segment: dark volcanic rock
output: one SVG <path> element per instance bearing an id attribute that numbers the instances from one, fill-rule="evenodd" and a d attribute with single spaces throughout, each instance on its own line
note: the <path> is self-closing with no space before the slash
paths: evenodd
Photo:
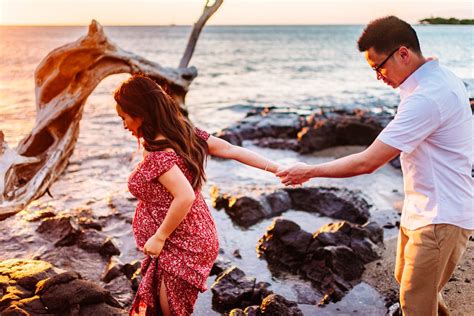
<path id="1" fill-rule="evenodd" d="M 260 139 L 254 140 L 254 144 L 259 145 L 257 146 L 275 149 L 287 149 L 299 152 L 301 150 L 301 146 L 297 139 L 292 139 L 270 138 L 262 138 Z"/>
<path id="2" fill-rule="evenodd" d="M 260 306 L 255 305 L 248 307 L 244 310 L 237 308 L 232 310 L 229 314 L 229 316 L 258 316 L 262 315 L 277 316 L 283 316 L 281 315 L 290 316 L 300 316 L 304 315 L 298 307 L 296 303 L 288 300 L 282 296 L 277 294 L 271 294 L 264 298 Z"/>
<path id="3" fill-rule="evenodd" d="M 292 201 L 292 208 L 303 210 L 310 212 L 316 212 L 326 216 L 338 219 L 341 219 L 360 224 L 367 222 L 369 215 L 369 208 L 371 207 L 364 198 L 363 198 L 356 192 L 345 189 L 333 188 L 315 187 L 309 188 L 284 189 L 289 193 Z"/>
<path id="4" fill-rule="evenodd" d="M 239 197 L 231 200 L 227 207 L 225 207 L 226 213 L 230 216 L 233 221 L 239 225 L 244 227 L 248 227 L 256 223 L 267 216 L 263 207 L 259 201 L 250 197 L 243 196 L 245 197 Z"/>
<path id="5" fill-rule="evenodd" d="M 233 266 L 220 274 L 214 283 L 211 288 L 213 295 L 212 299 L 213 309 L 223 313 L 231 310 L 234 308 L 244 308 L 251 305 L 259 305 L 263 298 L 272 293 L 266 288 L 270 285 L 260 282 L 257 283 L 255 278 L 246 276 L 244 272 L 236 267 Z"/>
<path id="6" fill-rule="evenodd" d="M 127 308 L 131 307 L 134 297 L 134 293 L 132 290 L 132 282 L 124 274 L 114 279 L 104 286 L 107 290 L 114 294 L 114 296 L 117 300 L 122 306 Z"/>
<path id="7" fill-rule="evenodd" d="M 257 248 L 260 254 L 269 262 L 288 270 L 295 272 L 297 271 L 302 263 L 312 239 L 312 234 L 301 230 L 300 226 L 289 220 L 277 218 L 268 229 L 266 234 L 260 239 Z"/>
<path id="8" fill-rule="evenodd" d="M 93 304 L 80 307 L 79 316 L 99 315 L 102 316 L 126 316 L 130 314 L 125 310 L 111 306 L 107 304 L 103 303 L 98 303 L 100 304 Z"/>
<path id="9" fill-rule="evenodd" d="M 104 283 L 108 283 L 112 280 L 125 274 L 122 271 L 124 265 L 117 259 L 116 260 L 113 256 L 109 261 L 109 262 L 105 269 L 103 274 L 102 275 L 101 279 Z"/>
<path id="10" fill-rule="evenodd" d="M 80 236 L 77 241 L 77 245 L 81 248 L 87 251 L 92 252 L 97 252 L 105 256 L 120 255 L 120 251 L 111 238 L 104 234 L 94 229 L 84 230 Z"/>
<path id="11" fill-rule="evenodd" d="M 10 259 L 0 262 L 0 276 L 4 276 L 2 283 L 8 284 L 6 278 L 9 280 L 15 280 L 15 284 L 16 284 L 28 290 L 33 291 L 39 281 L 57 274 L 52 265 L 47 262 L 36 260 Z"/>
<path id="12" fill-rule="evenodd" d="M 314 187 L 279 190 L 267 195 L 262 195 L 258 199 L 246 196 L 236 197 L 226 194 L 220 194 L 217 188 L 213 186 L 211 193 L 213 204 L 216 208 L 224 208 L 226 212 L 236 224 L 246 228 L 251 226 L 263 219 L 277 216 L 290 209 L 297 209 L 311 212 L 315 212 L 325 216 L 349 221 L 361 224 L 367 222 L 369 215 L 369 208 L 371 207 L 359 193 L 345 189 L 334 188 Z"/>
<path id="13" fill-rule="evenodd" d="M 121 268 L 122 273 L 127 276 L 128 279 L 131 279 L 135 273 L 139 270 L 141 266 L 141 262 L 137 260 L 132 261 L 132 262 L 124 264 Z"/>
<path id="14" fill-rule="evenodd" d="M 243 140 L 249 140 L 265 138 L 294 138 L 304 125 L 304 118 L 298 114 L 289 112 L 287 113 L 281 113 L 274 111 L 270 112 L 265 110 L 256 115 L 248 116 L 236 124 L 217 133 L 216 136 L 236 145 L 241 145 Z"/>
<path id="15" fill-rule="evenodd" d="M 298 274 L 311 281 L 321 291 L 327 293 L 328 299 L 338 301 L 351 286 L 350 282 L 358 280 L 364 271 L 364 264 L 372 261 L 378 258 L 378 248 L 371 239 L 378 240 L 381 228 L 377 230 L 374 222 L 369 225 L 361 226 L 344 221 L 325 225 L 313 234 L 304 231 L 294 222 L 277 217 L 266 233 L 259 241 L 257 248 L 261 256 L 266 259 L 273 271 L 283 270 Z"/>
<path id="16" fill-rule="evenodd" d="M 63 246 L 70 245 L 74 244 L 76 240 L 80 234 L 80 230 L 78 225 L 72 216 L 59 216 L 57 217 L 44 219 L 37 229 L 37 232 L 41 233 L 46 239 L 52 242 L 57 246 Z"/>
<path id="17" fill-rule="evenodd" d="M 210 275 L 218 275 L 232 266 L 232 262 L 231 261 L 224 258 L 220 255 L 219 254 L 215 262 L 214 263 L 210 273 Z"/>
<path id="18" fill-rule="evenodd" d="M 78 305 L 86 305 L 102 303 L 106 303 L 111 306 L 119 308 L 121 307 L 120 303 L 113 298 L 109 291 L 90 281 L 80 279 L 77 274 L 67 272 L 50 278 L 43 282 L 38 282 L 36 294 L 41 296 L 41 300 L 51 313 L 52 312 L 59 313 L 68 311 L 72 307 Z"/>
<path id="19" fill-rule="evenodd" d="M 373 242 L 377 244 L 383 244 L 384 232 L 382 228 L 375 222 L 369 222 L 362 226 L 366 236 Z"/>
<path id="20" fill-rule="evenodd" d="M 122 309 L 120 303 L 112 297 L 109 291 L 90 281 L 83 280 L 77 272 L 67 272 L 61 273 L 50 264 L 44 261 L 11 259 L 0 262 L 0 279 L 2 287 L 2 296 L 0 300 L 0 315 L 96 315 L 97 311 L 101 311 L 101 315 L 127 315 L 126 311 Z"/>
<path id="21" fill-rule="evenodd" d="M 385 126 L 389 123 L 392 118 L 392 114 L 385 112 L 375 113 L 370 111 L 358 109 L 350 110 L 332 110 L 318 111 L 308 118 L 308 127 L 303 130 L 300 134 L 300 150 L 303 154 L 331 147 L 345 145 L 370 145 Z"/>
<path id="22" fill-rule="evenodd" d="M 78 223 L 81 228 L 88 229 L 94 229 L 100 231 L 101 231 L 103 227 L 102 226 L 97 220 L 92 209 L 90 208 L 84 207 L 80 207 L 73 210 L 72 211 L 72 212 Z"/>
<path id="23" fill-rule="evenodd" d="M 288 111 L 266 109 L 262 111 L 254 111 L 241 121 L 219 132 L 216 136 L 226 140 L 233 144 L 241 146 L 243 140 L 252 140 L 258 145 L 264 147 L 288 149 L 307 153 L 331 147 L 345 145 L 370 145 L 380 132 L 390 121 L 394 114 L 384 109 L 376 110 L 323 108 L 315 110 L 311 115 L 307 116 Z"/>
<path id="24" fill-rule="evenodd" d="M 261 315 L 278 315 L 299 316 L 303 314 L 295 302 L 289 301 L 282 296 L 275 294 L 271 294 L 264 299 L 260 307 Z"/>
<path id="25" fill-rule="evenodd" d="M 265 196 L 263 201 L 268 205 L 265 206 L 271 210 L 271 214 L 280 214 L 292 208 L 292 201 L 289 194 L 286 191 L 280 190 Z"/>
<path id="26" fill-rule="evenodd" d="M 324 260 L 328 268 L 334 273 L 343 277 L 344 280 L 351 281 L 360 278 L 364 270 L 363 262 L 361 259 L 350 247 L 342 245 L 337 246 L 327 246 L 321 247 L 315 251 L 312 255 L 317 258 Z M 305 268 L 309 268 L 306 265 Z M 306 269 L 302 269 L 303 271 Z"/>

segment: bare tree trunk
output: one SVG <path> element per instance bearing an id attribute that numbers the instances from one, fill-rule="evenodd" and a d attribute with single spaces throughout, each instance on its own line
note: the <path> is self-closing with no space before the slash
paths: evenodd
<path id="1" fill-rule="evenodd" d="M 142 73 L 149 76 L 161 85 L 165 85 L 180 105 L 184 106 L 185 96 L 192 81 L 197 75 L 197 69 L 193 67 L 167 68 L 120 48 L 109 40 L 105 34 L 101 25 L 94 20 L 90 24 L 88 34 L 74 42 L 60 47 L 49 53 L 38 66 L 35 72 L 35 88 L 37 111 L 36 124 L 30 134 L 21 141 L 15 151 L 10 149 L 4 140 L 4 135 L 0 130 L 0 220 L 12 215 L 26 207 L 30 202 L 44 194 L 49 187 L 64 170 L 73 151 L 79 134 L 79 125 L 86 100 L 100 82 L 109 75 L 121 73 Z M 198 35 L 191 36 L 185 53 L 187 66 L 191 57 L 200 31 L 209 17 L 215 12 L 222 2 L 217 6 L 206 6 L 202 16 L 195 25 L 200 25 Z"/>
<path id="2" fill-rule="evenodd" d="M 186 49 L 180 62 L 178 67 L 183 68 L 187 67 L 192 56 L 198 39 L 201 32 L 208 19 L 217 11 L 222 4 L 224 0 L 216 0 L 213 5 L 209 5 L 209 0 L 207 0 L 202 14 L 199 20 L 194 24 L 193 29 L 190 35 Z"/>

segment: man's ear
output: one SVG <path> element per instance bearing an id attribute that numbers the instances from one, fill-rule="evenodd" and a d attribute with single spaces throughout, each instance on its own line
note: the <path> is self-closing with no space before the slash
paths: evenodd
<path id="1" fill-rule="evenodd" d="M 401 46 L 399 50 L 399 53 L 402 60 L 404 64 L 408 64 L 409 63 L 411 59 L 411 55 L 414 53 L 407 48 L 408 47 L 402 46 Z"/>

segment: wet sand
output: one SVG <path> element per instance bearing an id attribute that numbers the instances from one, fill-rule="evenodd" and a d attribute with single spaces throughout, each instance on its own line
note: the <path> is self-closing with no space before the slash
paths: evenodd
<path id="1" fill-rule="evenodd" d="M 465 316 L 470 315 L 474 315 L 474 287 L 472 283 L 474 282 L 474 241 L 471 239 L 464 254 L 453 275 L 443 290 L 443 296 L 452 316 L 459 315 Z M 366 265 L 366 270 L 362 276 L 362 280 L 377 289 L 379 293 L 386 297 L 394 298 L 398 296 L 398 284 L 393 275 L 397 243 L 397 238 L 395 237 L 385 241 L 385 248 L 382 254 L 382 258 Z"/>

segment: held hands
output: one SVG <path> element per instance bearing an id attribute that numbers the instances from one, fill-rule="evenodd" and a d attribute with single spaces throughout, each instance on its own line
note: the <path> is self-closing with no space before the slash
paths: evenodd
<path id="1" fill-rule="evenodd" d="M 154 234 L 148 239 L 143 248 L 143 251 L 145 255 L 149 255 L 153 258 L 154 258 L 158 257 L 165 244 L 165 239 L 161 237 L 160 237 L 156 234 Z"/>
<path id="2" fill-rule="evenodd" d="M 279 177 L 282 183 L 287 186 L 294 185 L 300 185 L 310 180 L 311 177 L 310 172 L 311 166 L 300 162 L 285 168 L 280 166 L 275 174 L 275 175 Z"/>

